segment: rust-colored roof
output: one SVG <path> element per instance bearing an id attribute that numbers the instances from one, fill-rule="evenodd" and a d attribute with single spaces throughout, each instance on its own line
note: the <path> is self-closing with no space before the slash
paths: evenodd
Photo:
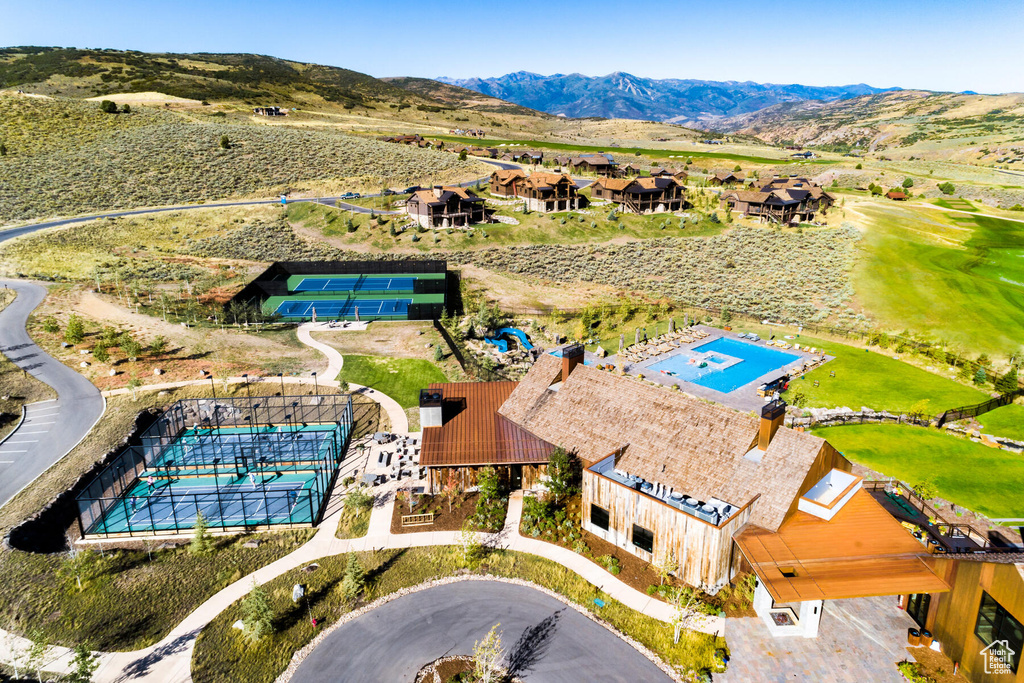
<path id="1" fill-rule="evenodd" d="M 553 446 L 498 414 L 498 409 L 516 387 L 517 382 L 472 382 L 468 383 L 434 383 L 428 389 L 442 391 L 444 424 L 439 427 L 428 427 L 423 429 L 420 464 L 424 466 L 457 466 L 548 462 Z"/>
<path id="2" fill-rule="evenodd" d="M 634 182 L 634 179 L 628 178 L 600 178 L 592 184 L 592 187 L 600 186 L 600 187 L 614 191 L 623 191 Z"/>
<path id="3" fill-rule="evenodd" d="M 741 551 L 776 602 L 789 602 L 948 591 L 949 587 L 929 566 L 925 547 L 905 529 L 866 491 L 861 489 L 828 521 L 802 511 L 795 512 L 775 533 L 749 523 L 733 537 Z M 782 571 L 795 572 L 795 576 L 785 576 Z"/>
<path id="4" fill-rule="evenodd" d="M 759 496 L 750 521 L 770 530 L 778 529 L 797 496 L 808 472 L 826 443 L 821 438 L 783 427 L 779 428 L 758 463 L 744 457 L 756 443 L 760 418 L 594 368 L 579 364 L 555 392 L 549 388 L 561 374 L 560 358 L 543 354 L 501 407 L 499 413 L 542 439 L 576 452 L 582 459 L 592 463 L 624 448 L 616 466 L 650 481 L 670 486 L 676 491 L 705 501 L 713 497 L 741 507 Z"/>
<path id="5" fill-rule="evenodd" d="M 526 174 L 521 169 L 501 169 L 496 171 L 492 175 L 492 181 L 502 185 L 507 185 L 517 180 L 526 178 Z"/>
<path id="6" fill-rule="evenodd" d="M 526 178 L 524 186 L 533 187 L 553 187 L 561 183 L 565 183 L 575 186 L 575 181 L 572 180 L 571 176 L 564 174 L 538 172 L 532 174 Z"/>

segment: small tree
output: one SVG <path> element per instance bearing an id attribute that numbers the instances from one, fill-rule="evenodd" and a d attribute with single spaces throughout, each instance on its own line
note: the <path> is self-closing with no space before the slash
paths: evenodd
<path id="1" fill-rule="evenodd" d="M 125 114 L 129 114 L 131 113 L 131 109 L 130 104 L 126 103 L 122 105 L 121 112 L 121 113 Z"/>
<path id="2" fill-rule="evenodd" d="M 74 648 L 74 657 L 71 663 L 73 670 L 62 679 L 70 683 L 91 683 L 93 674 L 99 666 L 99 658 L 91 653 L 84 645 L 80 644 Z"/>
<path id="3" fill-rule="evenodd" d="M 930 480 L 926 479 L 918 482 L 914 484 L 913 489 L 916 494 L 924 500 L 928 501 L 938 496 L 938 490 L 934 483 Z"/>
<path id="4" fill-rule="evenodd" d="M 252 588 L 249 593 L 243 600 L 241 606 L 243 617 L 244 632 L 251 642 L 257 642 L 263 637 L 273 632 L 273 620 L 274 614 L 267 591 L 253 579 Z"/>
<path id="5" fill-rule="evenodd" d="M 208 528 L 208 524 L 204 516 L 201 511 L 197 511 L 194 533 L 189 549 L 189 553 L 201 555 L 208 554 L 213 548 L 213 540 Z"/>
<path id="6" fill-rule="evenodd" d="M 434 361 L 439 362 L 443 360 L 444 356 L 443 350 L 439 342 L 434 348 Z"/>
<path id="7" fill-rule="evenodd" d="M 117 104 L 109 100 L 102 100 L 100 104 L 100 110 L 104 113 L 112 114 L 116 114 L 118 111 Z"/>
<path id="8" fill-rule="evenodd" d="M 101 341 L 94 346 L 92 354 L 96 361 L 103 363 L 106 363 L 109 359 L 109 353 L 107 345 Z"/>
<path id="9" fill-rule="evenodd" d="M 133 401 L 137 400 L 137 389 L 142 386 L 142 382 L 134 375 L 127 381 L 126 387 L 132 392 Z"/>
<path id="10" fill-rule="evenodd" d="M 678 571 L 679 566 L 674 557 L 667 549 L 660 557 L 658 557 L 652 565 L 658 574 L 662 585 L 666 582 L 671 575 Z"/>
<path id="11" fill-rule="evenodd" d="M 562 496 L 567 496 L 574 492 L 577 488 L 579 470 L 578 463 L 564 448 L 556 447 L 549 457 L 547 472 L 548 476 L 547 489 L 555 498 L 556 505 Z"/>
<path id="12" fill-rule="evenodd" d="M 467 152 L 464 150 L 460 151 L 460 152 L 458 157 L 460 161 L 465 161 L 467 158 Z"/>
<path id="13" fill-rule="evenodd" d="M 698 601 L 696 597 L 691 590 L 684 588 L 679 588 L 672 592 L 669 597 L 669 601 L 674 610 L 671 622 L 674 628 L 674 643 L 678 644 L 682 629 L 686 628 L 695 615 L 694 608 Z"/>
<path id="14" fill-rule="evenodd" d="M 141 353 L 142 347 L 139 341 L 126 332 L 119 340 L 119 345 L 121 349 L 129 359 L 136 359 Z"/>
<path id="15" fill-rule="evenodd" d="M 350 553 L 347 562 L 341 586 L 342 592 L 346 600 L 353 601 L 359 596 L 363 589 L 365 584 L 365 573 L 355 553 Z"/>
<path id="16" fill-rule="evenodd" d="M 722 324 L 729 324 L 732 320 L 732 315 L 727 307 L 722 307 L 720 313 L 720 320 Z"/>
<path id="17" fill-rule="evenodd" d="M 913 179 L 909 177 L 907 177 L 903 180 L 902 184 L 902 187 L 906 189 L 913 187 L 914 183 Z"/>
<path id="18" fill-rule="evenodd" d="M 50 662 L 48 656 L 50 646 L 49 639 L 44 632 L 41 631 L 30 634 L 31 645 L 25 657 L 25 667 L 36 672 L 37 680 L 42 683 L 43 679 L 43 667 Z"/>
<path id="19" fill-rule="evenodd" d="M 225 150 L 230 149 L 231 146 L 229 138 L 227 135 L 222 135 L 219 140 L 219 144 L 220 148 Z"/>
<path id="20" fill-rule="evenodd" d="M 504 659 L 504 650 L 499 630 L 500 623 L 494 625 L 483 639 L 475 643 L 473 650 L 474 678 L 479 683 L 496 683 L 502 676 L 501 664 Z"/>
<path id="21" fill-rule="evenodd" d="M 51 334 L 56 333 L 60 331 L 60 327 L 55 317 L 49 316 L 42 322 L 42 327 L 44 331 Z"/>
<path id="22" fill-rule="evenodd" d="M 449 513 L 452 514 L 452 507 L 453 499 L 461 492 L 461 480 L 457 473 L 455 468 L 449 468 L 448 473 L 443 486 L 443 494 L 447 499 L 449 507 Z"/>
<path id="23" fill-rule="evenodd" d="M 1002 376 L 996 383 L 995 387 L 1001 394 L 1009 393 L 1015 391 L 1019 388 L 1018 379 L 1018 369 L 1014 364 L 1007 373 Z"/>
<path id="24" fill-rule="evenodd" d="M 474 568 L 478 565 L 483 553 L 483 547 L 479 539 L 479 534 L 471 528 L 469 520 L 466 520 L 459 534 L 459 544 L 462 556 L 462 560 L 465 566 L 470 568 Z"/>
<path id="25" fill-rule="evenodd" d="M 167 340 L 161 335 L 156 336 L 149 346 L 149 350 L 152 355 L 160 355 L 166 350 L 167 344 Z"/>
<path id="26" fill-rule="evenodd" d="M 738 172 L 742 170 L 740 165 L 736 164 L 738 165 L 735 165 L 733 170 L 734 172 Z"/>
<path id="27" fill-rule="evenodd" d="M 8 149 L 5 144 L 1 143 L 0 144 L 0 156 L 7 156 L 8 152 Z"/>
<path id="28" fill-rule="evenodd" d="M 983 367 L 979 367 L 973 378 L 973 383 L 976 385 L 980 385 L 984 384 L 987 380 L 987 375 L 985 370 Z"/>
<path id="29" fill-rule="evenodd" d="M 78 344 L 82 342 L 85 335 L 83 320 L 75 314 L 71 314 L 64 335 L 64 340 L 70 344 Z"/>

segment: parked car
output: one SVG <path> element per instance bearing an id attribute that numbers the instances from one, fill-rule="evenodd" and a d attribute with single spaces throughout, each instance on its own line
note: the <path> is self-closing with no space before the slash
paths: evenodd
<path id="1" fill-rule="evenodd" d="M 381 196 L 390 196 L 395 195 L 398 193 L 390 188 L 386 188 L 381 191 Z"/>
<path id="2" fill-rule="evenodd" d="M 340 196 L 340 199 L 357 199 L 361 197 L 361 193 L 351 192 L 346 192 Z"/>
<path id="3" fill-rule="evenodd" d="M 419 187 L 421 186 L 413 186 L 405 188 L 402 192 L 402 194 L 411 194 L 416 192 L 423 188 Z"/>

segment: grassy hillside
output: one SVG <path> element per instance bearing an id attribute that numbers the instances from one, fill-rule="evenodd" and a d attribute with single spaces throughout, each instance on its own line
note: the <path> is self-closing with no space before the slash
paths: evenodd
<path id="1" fill-rule="evenodd" d="M 816 145 L 840 151 L 878 152 L 894 158 L 922 157 L 927 159 L 954 157 L 960 161 L 1024 170 L 1024 95 L 974 95 L 917 91 L 898 91 L 832 102 L 785 103 L 730 120 L 726 127 L 775 143 Z"/>
<path id="2" fill-rule="evenodd" d="M 381 80 L 404 90 L 458 109 L 471 109 L 479 111 L 536 116 L 543 118 L 554 118 L 549 115 L 518 105 L 464 88 L 424 78 L 404 77 L 390 77 Z"/>
<path id="3" fill-rule="evenodd" d="M 253 54 L 191 54 L 145 53 L 133 51 L 14 47 L 0 50 L 0 83 L 44 94 L 83 97 L 121 92 L 155 91 L 192 100 L 239 100 L 258 105 L 269 98 L 275 104 L 303 103 L 315 99 L 350 106 L 371 104 L 375 101 L 422 102 L 423 98 L 365 74 L 340 68 L 308 64 Z"/>
<path id="4" fill-rule="evenodd" d="M 474 162 L 460 162 L 454 155 L 394 145 L 322 130 L 227 123 L 227 119 L 208 115 L 186 116 L 151 108 L 136 107 L 130 114 L 105 114 L 96 103 L 77 100 L 0 96 L 5 116 L 0 119 L 0 139 L 8 153 L 0 158 L 0 221 L 6 221 L 144 206 L 193 202 L 243 195 L 267 196 L 284 189 L 332 191 L 412 182 L 427 177 L 450 179 L 473 176 Z M 227 149 L 220 146 L 222 137 L 227 136 Z"/>

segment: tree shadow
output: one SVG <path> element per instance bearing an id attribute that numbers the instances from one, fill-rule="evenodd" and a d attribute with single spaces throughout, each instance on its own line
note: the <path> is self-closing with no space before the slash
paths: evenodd
<path id="1" fill-rule="evenodd" d="M 507 673 L 505 681 L 509 681 L 527 671 L 531 670 L 544 656 L 557 629 L 559 619 L 565 608 L 562 608 L 532 627 L 527 627 L 516 642 L 510 649 L 507 658 Z"/>
<path id="2" fill-rule="evenodd" d="M 274 617 L 275 631 L 280 632 L 285 631 L 311 616 L 319 618 L 317 614 L 323 600 L 342 582 L 339 578 L 327 583 L 314 592 L 308 592 L 297 603 L 293 603 L 288 609 Z"/>
<path id="3" fill-rule="evenodd" d="M 365 573 L 365 580 L 366 584 L 373 582 L 378 577 L 385 573 L 389 569 L 409 550 L 404 548 L 397 551 L 377 567 Z"/>
<path id="4" fill-rule="evenodd" d="M 145 656 L 137 659 L 124 668 L 121 675 L 116 679 L 118 682 L 136 679 L 147 675 L 158 670 L 165 659 L 185 650 L 190 642 L 198 636 L 199 628 L 178 637 L 166 644 L 158 647 Z"/>

